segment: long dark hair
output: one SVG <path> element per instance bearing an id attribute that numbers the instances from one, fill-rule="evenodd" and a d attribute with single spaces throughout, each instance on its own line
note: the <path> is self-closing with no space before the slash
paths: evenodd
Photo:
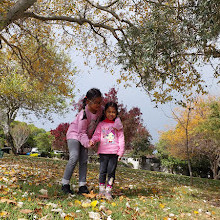
<path id="1" fill-rule="evenodd" d="M 106 110 L 110 107 L 114 107 L 116 111 L 116 118 L 118 115 L 118 107 L 116 103 L 114 102 L 110 102 L 112 101 L 108 102 L 105 104 L 105 106 L 102 118 L 100 119 L 103 120 L 105 119 L 105 114 Z"/>
<path id="2" fill-rule="evenodd" d="M 84 119 L 88 119 L 87 118 L 85 110 L 86 102 L 87 100 L 91 100 L 95 98 L 102 97 L 102 94 L 99 89 L 95 88 L 91 88 L 93 89 L 88 90 L 85 97 L 84 96 L 83 103 L 83 109 L 84 111 L 82 120 Z"/>

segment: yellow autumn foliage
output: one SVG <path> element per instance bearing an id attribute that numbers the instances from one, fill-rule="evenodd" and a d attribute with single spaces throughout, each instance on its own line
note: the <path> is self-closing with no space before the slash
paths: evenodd
<path id="1" fill-rule="evenodd" d="M 209 108 L 204 98 L 199 98 L 197 101 L 192 104 L 191 103 L 191 107 L 183 108 L 179 108 L 175 109 L 174 114 L 174 119 L 176 120 L 177 124 L 174 128 L 167 131 L 161 133 L 160 139 L 165 140 L 168 146 L 168 149 L 171 154 L 175 157 L 182 159 L 186 159 L 187 157 L 186 141 L 188 140 L 188 144 L 190 156 L 191 158 L 196 152 L 194 151 L 195 145 L 194 139 L 197 131 L 198 126 L 204 122 L 207 118 L 207 116 L 209 113 Z"/>

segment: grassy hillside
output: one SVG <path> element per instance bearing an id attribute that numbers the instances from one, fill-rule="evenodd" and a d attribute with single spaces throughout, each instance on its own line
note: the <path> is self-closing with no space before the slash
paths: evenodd
<path id="1" fill-rule="evenodd" d="M 88 165 L 88 173 L 87 177 L 88 185 L 92 193 L 86 197 L 78 195 L 68 196 L 64 195 L 60 190 L 60 183 L 65 167 L 66 161 L 30 157 L 26 156 L 4 156 L 0 161 L 0 219 L 86 219 L 130 219 L 134 220 L 139 219 L 168 219 L 196 219 L 200 220 L 207 219 L 220 219 L 220 181 L 197 178 L 194 178 L 194 186 L 189 186 L 190 181 L 189 177 L 142 170 L 135 170 L 127 168 L 118 167 L 116 175 L 116 181 L 114 187 L 114 198 L 111 202 L 95 197 L 98 190 L 98 179 L 99 165 Z M 77 192 L 77 174 L 78 167 L 73 176 L 72 185 Z"/>

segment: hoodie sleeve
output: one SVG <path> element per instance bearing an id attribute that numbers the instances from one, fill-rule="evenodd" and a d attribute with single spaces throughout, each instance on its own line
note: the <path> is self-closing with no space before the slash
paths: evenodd
<path id="1" fill-rule="evenodd" d="M 91 139 L 91 141 L 95 143 L 100 142 L 101 138 L 101 123 L 99 123 Z"/>
<path id="2" fill-rule="evenodd" d="M 117 153 L 118 156 L 122 157 L 124 153 L 125 149 L 125 146 L 124 133 L 122 128 L 119 132 L 118 130 L 119 145 L 119 149 Z"/>
<path id="3" fill-rule="evenodd" d="M 79 114 L 80 119 L 79 117 L 78 126 L 78 139 L 83 146 L 87 148 L 89 144 L 89 139 L 87 133 L 88 124 L 87 119 L 83 119 L 82 121 L 83 113 L 82 111 L 80 116 Z"/>
<path id="4" fill-rule="evenodd" d="M 118 116 L 115 120 L 113 127 L 117 130 L 118 130 L 118 131 L 123 129 L 123 125 L 119 117 Z"/>

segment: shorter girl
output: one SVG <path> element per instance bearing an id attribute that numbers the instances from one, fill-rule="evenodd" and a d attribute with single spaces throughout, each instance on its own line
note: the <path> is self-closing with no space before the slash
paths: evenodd
<path id="1" fill-rule="evenodd" d="M 98 153 L 100 157 L 100 163 L 99 186 L 99 196 L 105 196 L 108 200 L 112 199 L 111 193 L 113 184 L 115 177 L 115 173 L 117 165 L 117 161 L 123 156 L 124 152 L 124 139 L 123 126 L 118 130 L 113 127 L 116 118 L 118 114 L 118 108 L 116 103 L 112 102 L 108 102 L 105 106 L 104 112 L 105 116 L 105 119 L 99 123 L 91 140 L 90 141 L 90 146 L 93 146 L 96 142 L 100 142 L 98 148 Z M 105 188 L 106 179 L 106 175 L 108 175 L 108 179 L 106 189 Z"/>

